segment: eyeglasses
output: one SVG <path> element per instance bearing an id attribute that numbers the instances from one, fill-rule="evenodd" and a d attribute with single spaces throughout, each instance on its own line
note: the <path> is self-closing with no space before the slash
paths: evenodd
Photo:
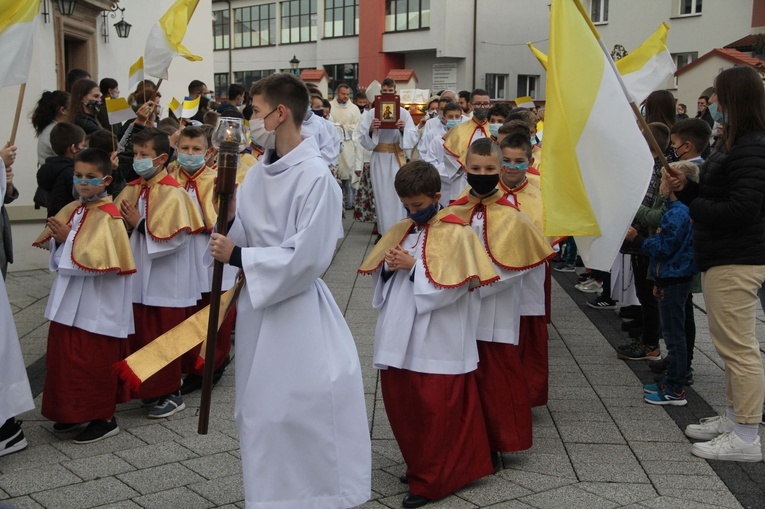
<path id="1" fill-rule="evenodd" d="M 490 107 L 492 103 L 488 102 L 484 102 L 478 103 L 478 102 L 476 103 L 472 103 L 472 106 L 481 108 L 484 107 Z"/>

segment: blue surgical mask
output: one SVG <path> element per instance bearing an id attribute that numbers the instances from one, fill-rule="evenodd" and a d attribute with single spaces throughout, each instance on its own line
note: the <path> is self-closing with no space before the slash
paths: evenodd
<path id="1" fill-rule="evenodd" d="M 91 186 L 98 186 L 102 185 L 102 183 L 105 177 L 101 178 L 89 179 L 85 179 L 81 178 L 73 177 L 73 183 L 76 184 L 87 184 Z"/>
<path id="2" fill-rule="evenodd" d="M 461 120 L 457 119 L 459 120 L 448 120 L 446 121 L 446 125 L 447 129 L 450 129 L 460 124 L 461 122 Z"/>
<path id="3" fill-rule="evenodd" d="M 152 177 L 156 171 L 156 167 L 152 164 L 155 158 L 144 158 L 142 159 L 134 159 L 133 164 L 133 169 L 141 178 L 148 179 Z"/>
<path id="4" fill-rule="evenodd" d="M 532 146 L 536 145 L 538 142 L 538 140 L 536 136 L 531 136 L 530 138 L 530 142 Z"/>
<path id="5" fill-rule="evenodd" d="M 504 162 L 503 160 L 503 166 L 507 168 L 514 169 L 522 171 L 527 171 L 528 169 L 528 162 L 518 163 L 512 163 Z"/>
<path id="6" fill-rule="evenodd" d="M 717 102 L 708 105 L 708 110 L 715 122 L 722 124 L 725 123 L 725 115 L 719 111 Z"/>
<path id="7" fill-rule="evenodd" d="M 496 138 L 498 135 L 499 128 L 501 127 L 501 124 L 497 124 L 495 123 L 493 124 L 489 124 L 489 130 L 490 134 Z"/>
<path id="8" fill-rule="evenodd" d="M 414 213 L 408 213 L 408 217 L 414 221 L 415 223 L 422 224 L 426 223 L 438 212 L 438 208 L 437 204 L 430 204 L 428 207 Z"/>
<path id="9" fill-rule="evenodd" d="M 178 153 L 177 160 L 182 169 L 188 173 L 192 173 L 199 169 L 204 165 L 205 161 L 205 154 L 190 154 Z"/>

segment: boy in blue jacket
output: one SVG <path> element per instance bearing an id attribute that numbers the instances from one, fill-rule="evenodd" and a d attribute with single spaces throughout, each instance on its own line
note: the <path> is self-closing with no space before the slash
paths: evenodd
<path id="1" fill-rule="evenodd" d="M 665 376 L 660 383 L 644 385 L 645 396 L 644 400 L 650 404 L 683 406 L 687 404 L 684 389 L 688 367 L 688 355 L 686 343 L 685 316 L 685 304 L 691 292 L 691 280 L 698 271 L 695 264 L 692 237 L 693 232 L 688 206 L 679 201 L 666 185 L 666 174 L 663 174 L 659 193 L 666 199 L 666 208 L 655 235 L 647 239 L 640 235 L 630 226 L 625 239 L 650 257 L 649 270 L 655 281 L 654 294 L 659 302 L 663 337 L 668 351 L 669 362 Z M 698 181 L 699 169 L 695 164 L 687 161 L 671 163 L 671 167 L 681 172 L 690 180 Z"/>

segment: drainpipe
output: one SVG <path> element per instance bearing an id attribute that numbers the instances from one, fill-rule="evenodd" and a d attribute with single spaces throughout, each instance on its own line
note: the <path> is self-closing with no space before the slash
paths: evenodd
<path id="1" fill-rule="evenodd" d="M 472 61 L 472 90 L 476 88 L 476 66 L 477 44 L 477 0 L 473 0 L 474 2 L 474 6 L 473 13 L 474 17 L 473 22 L 473 38 Z"/>
<path id="2" fill-rule="evenodd" d="M 228 79 L 229 87 L 233 82 L 232 55 L 232 51 L 234 42 L 233 23 L 233 14 L 230 0 L 225 0 L 228 6 L 229 20 L 229 36 L 230 38 L 228 52 Z M 224 93 L 228 94 L 228 90 Z"/>

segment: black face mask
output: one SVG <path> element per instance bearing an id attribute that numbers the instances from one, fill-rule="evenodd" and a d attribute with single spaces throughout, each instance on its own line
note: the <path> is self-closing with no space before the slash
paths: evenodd
<path id="1" fill-rule="evenodd" d="M 499 174 L 479 174 L 467 173 L 467 179 L 468 183 L 476 194 L 481 196 L 489 194 L 493 190 L 495 189 L 499 181 Z"/>
<path id="2" fill-rule="evenodd" d="M 97 100 L 92 100 L 92 99 L 87 102 L 86 107 L 88 108 L 96 114 L 100 112 L 102 104 L 102 102 Z"/>
<path id="3" fill-rule="evenodd" d="M 482 122 L 488 118 L 488 115 L 489 109 L 485 108 L 475 108 L 473 111 L 473 117 Z"/>
<path id="4" fill-rule="evenodd" d="M 317 116 L 323 118 L 324 116 L 324 110 L 322 109 L 311 109 L 312 113 Z"/>

